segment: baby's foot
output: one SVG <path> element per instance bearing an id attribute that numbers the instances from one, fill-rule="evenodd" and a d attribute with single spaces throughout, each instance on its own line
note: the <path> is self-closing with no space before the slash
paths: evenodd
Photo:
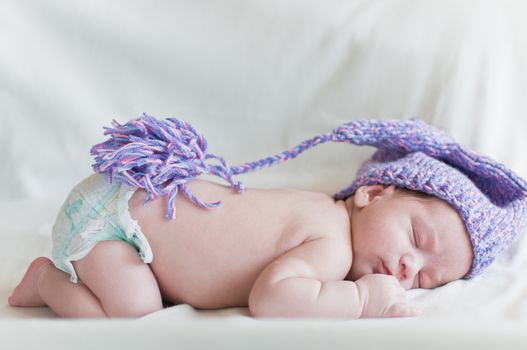
<path id="1" fill-rule="evenodd" d="M 29 307 L 46 306 L 45 302 L 41 299 L 39 292 L 39 281 L 42 274 L 46 272 L 49 268 L 53 266 L 52 261 L 44 257 L 39 257 L 32 262 L 28 268 L 22 280 L 13 292 L 13 294 L 9 297 L 8 301 L 11 306 L 24 306 Z"/>

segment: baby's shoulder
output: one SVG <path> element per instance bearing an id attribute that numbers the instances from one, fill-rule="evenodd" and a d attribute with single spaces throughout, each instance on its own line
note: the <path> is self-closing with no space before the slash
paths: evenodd
<path id="1" fill-rule="evenodd" d="M 342 201 L 336 201 L 329 195 L 322 193 L 314 193 L 311 199 L 308 203 L 310 209 L 305 213 L 316 219 L 317 221 L 322 222 L 326 225 L 342 225 L 349 224 L 349 218 L 345 206 Z"/>
<path id="2" fill-rule="evenodd" d="M 348 239 L 350 228 L 350 220 L 345 206 L 342 201 L 336 202 L 331 196 L 321 193 L 311 192 L 313 193 L 306 193 L 304 200 L 298 204 L 301 209 L 298 224 L 314 238 L 323 237 L 332 237 L 337 240 Z"/>

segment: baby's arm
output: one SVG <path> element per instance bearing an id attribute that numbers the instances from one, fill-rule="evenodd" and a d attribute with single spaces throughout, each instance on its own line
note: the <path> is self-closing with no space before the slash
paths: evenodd
<path id="1" fill-rule="evenodd" d="M 341 243 L 331 237 L 320 237 L 306 242 L 275 260 L 258 277 L 251 291 L 249 298 L 249 310 L 255 317 L 323 317 L 356 318 L 363 316 L 373 317 L 388 316 L 410 316 L 415 315 L 415 311 L 408 307 L 404 299 L 404 290 L 394 277 L 383 275 L 367 275 L 356 282 L 341 280 L 346 274 L 350 264 L 345 261 L 350 258 L 350 253 L 345 253 Z"/>

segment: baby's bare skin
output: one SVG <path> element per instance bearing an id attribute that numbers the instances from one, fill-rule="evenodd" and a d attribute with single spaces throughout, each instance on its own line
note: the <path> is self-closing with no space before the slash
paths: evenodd
<path id="1" fill-rule="evenodd" d="M 49 259 L 42 257 L 34 260 L 8 302 L 14 306 L 48 306 L 62 317 L 136 317 L 159 310 L 162 306 L 161 298 L 176 304 L 187 303 L 197 308 L 212 309 L 247 305 L 252 315 L 259 317 L 336 317 L 340 318 L 414 316 L 418 312 L 406 302 L 405 288 L 433 288 L 463 277 L 469 269 L 473 258 L 470 241 L 462 220 L 454 209 L 438 198 L 420 196 L 381 185 L 362 186 L 345 201 L 334 201 L 332 197 L 321 193 L 288 189 L 261 190 L 249 189 L 241 195 L 224 186 L 200 179 L 188 184 L 190 191 L 200 199 L 210 202 L 222 200 L 222 207 L 214 209 L 201 209 L 180 194 L 176 201 L 176 220 L 166 220 L 167 198 L 162 197 L 143 206 L 145 192 L 138 189 L 128 201 L 131 217 L 137 220 L 153 251 L 153 262 L 145 265 L 131 244 L 118 240 L 102 241 L 96 244 L 86 256 L 72 263 L 82 283 L 70 283 L 69 275 L 54 267 Z"/>
<path id="2" fill-rule="evenodd" d="M 154 259 L 150 266 L 158 282 L 163 297 L 174 304 L 187 303 L 199 308 L 218 308 L 240 306 L 247 306 L 250 292 L 258 276 L 274 260 L 309 240 L 329 237 L 341 246 L 342 251 L 351 252 L 349 216 L 343 201 L 335 202 L 330 196 L 320 193 L 296 190 L 274 189 L 270 190 L 248 189 L 242 195 L 225 186 L 207 181 L 197 180 L 188 185 L 191 192 L 202 200 L 211 202 L 221 200 L 221 207 L 213 209 L 199 208 L 181 194 L 176 199 L 177 214 L 174 220 L 166 219 L 167 198 L 163 197 L 143 205 L 146 191 L 137 190 L 129 202 L 129 209 L 133 218 L 138 220 L 140 226 L 152 248 Z M 335 266 L 329 266 L 320 279 L 344 279 L 351 267 L 351 256 L 348 252 L 340 259 L 326 259 L 335 262 Z"/>

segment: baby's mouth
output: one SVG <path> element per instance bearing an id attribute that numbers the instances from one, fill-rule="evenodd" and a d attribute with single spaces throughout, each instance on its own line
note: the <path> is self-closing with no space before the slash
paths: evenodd
<path id="1" fill-rule="evenodd" d="M 380 265 L 380 273 L 388 275 L 393 275 L 393 274 L 389 268 L 388 268 L 383 260 L 381 260 Z"/>

